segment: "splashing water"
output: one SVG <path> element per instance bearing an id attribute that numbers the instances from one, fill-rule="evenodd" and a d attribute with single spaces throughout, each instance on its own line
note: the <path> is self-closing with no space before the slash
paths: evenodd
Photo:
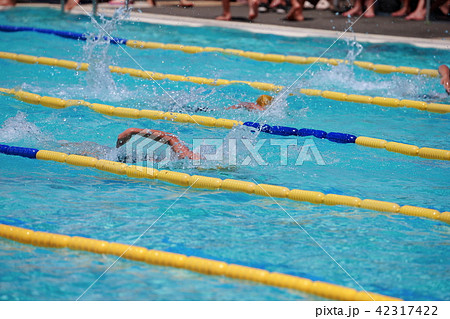
<path id="1" fill-rule="evenodd" d="M 70 154 L 77 154 L 97 157 L 102 159 L 117 160 L 117 152 L 114 148 L 91 142 L 74 143 L 66 140 L 56 140 L 54 136 L 47 132 L 41 131 L 38 126 L 28 121 L 25 113 L 18 111 L 16 115 L 7 119 L 0 128 L 0 143 L 16 143 L 19 145 L 24 146 L 37 147 L 41 149 L 49 149 Z"/>
<path id="2" fill-rule="evenodd" d="M 420 99 L 420 88 L 424 86 L 421 78 L 407 78 L 396 74 L 385 77 L 369 72 L 354 67 L 354 62 L 363 51 L 363 46 L 354 39 L 346 38 L 347 47 L 346 62 L 330 68 L 323 68 L 319 71 L 315 73 L 313 77 L 303 82 L 304 86 L 308 88 L 335 90 L 340 92 L 344 90 L 348 93 L 355 92 L 356 94 L 361 91 L 367 94 L 380 95 L 388 97 Z M 328 84 L 324 87 L 324 83 Z"/>
<path id="3" fill-rule="evenodd" d="M 44 134 L 36 125 L 32 123 L 27 121 L 27 117 L 25 113 L 19 111 L 16 116 L 8 118 L 3 124 L 0 128 L 0 141 L 7 143 L 11 143 L 27 141 L 37 141 L 39 145 L 43 142 L 48 142 L 54 139 L 50 134 Z"/>
<path id="4" fill-rule="evenodd" d="M 87 39 L 83 49 L 85 58 L 89 64 L 89 69 L 86 75 L 86 90 L 89 95 L 95 98 L 114 100 L 120 99 L 123 95 L 124 87 L 119 90 L 115 82 L 109 69 L 109 65 L 112 65 L 112 57 L 107 53 L 110 46 L 111 36 L 122 20 L 126 19 L 129 15 L 130 11 L 122 7 L 115 11 L 111 19 L 100 16 L 98 23 L 93 17 L 91 22 L 96 29 L 95 32 L 86 34 Z"/>
<path id="5" fill-rule="evenodd" d="M 353 65 L 354 61 L 355 61 L 357 56 L 358 56 L 362 53 L 363 49 L 362 45 L 356 41 L 356 38 L 350 39 L 351 38 L 346 38 L 345 40 L 347 45 L 348 51 L 345 60 L 347 60 L 347 63 Z"/>

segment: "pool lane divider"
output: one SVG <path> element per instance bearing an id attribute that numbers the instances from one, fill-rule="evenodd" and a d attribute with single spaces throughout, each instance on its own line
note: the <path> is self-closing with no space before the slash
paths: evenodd
<path id="1" fill-rule="evenodd" d="M 376 105 L 386 107 L 404 107 L 418 109 L 418 110 L 444 114 L 450 112 L 450 104 L 445 104 L 429 103 L 421 101 L 411 100 L 402 100 L 394 98 L 365 96 L 332 91 L 311 89 L 300 89 L 299 93 L 309 96 L 315 96 L 338 101 L 347 102 Z M 259 90 L 275 92 L 279 92 L 285 87 L 269 83 L 249 81 L 203 78 L 205 77 L 187 76 L 158 73 L 159 72 L 146 71 L 130 68 L 125 68 L 114 66 L 109 66 L 110 72 L 120 74 L 127 74 L 133 77 L 136 77 L 153 80 L 167 80 L 179 82 L 188 82 L 198 84 L 215 86 L 241 84 L 245 84 Z M 81 71 L 88 71 L 89 63 L 80 63 L 73 61 L 42 57 L 6 52 L 0 52 L 0 59 L 7 59 L 16 61 L 21 63 L 46 65 L 59 67 Z"/>
<path id="2" fill-rule="evenodd" d="M 145 49 L 157 49 L 179 51 L 191 54 L 207 52 L 213 52 L 234 55 L 259 61 L 278 63 L 303 64 L 324 63 L 324 64 L 337 65 L 341 63 L 352 63 L 348 60 L 338 59 L 332 59 L 320 57 L 309 57 L 275 54 L 266 54 L 258 52 L 240 50 L 214 47 L 208 47 L 192 46 L 180 44 L 167 44 L 155 42 L 149 42 L 134 40 L 130 40 L 114 37 L 104 37 L 106 41 L 109 39 L 111 44 L 124 44 L 132 48 Z M 395 73 L 401 73 L 415 75 L 422 75 L 432 77 L 439 77 L 438 70 L 432 69 L 421 69 L 414 67 L 395 66 L 361 61 L 354 61 L 353 64 L 359 67 L 382 74 Z M 47 29 L 28 27 L 0 25 L 0 31 L 7 32 L 16 32 L 25 31 L 50 34 L 66 38 L 87 41 L 86 34 L 76 32 Z"/>
<path id="3" fill-rule="evenodd" d="M 0 144 L 0 154 L 15 155 L 35 159 L 64 163 L 76 166 L 93 168 L 115 174 L 136 178 L 155 179 L 184 187 L 189 187 L 202 189 L 231 191 L 275 198 L 282 198 L 315 204 L 322 204 L 331 206 L 338 205 L 360 208 L 368 210 L 390 213 L 395 213 L 432 219 L 450 223 L 450 212 L 442 212 L 432 209 L 407 205 L 401 206 L 395 203 L 368 199 L 363 200 L 357 197 L 332 194 L 324 194 L 320 192 L 302 190 L 267 184 L 258 184 L 240 180 L 216 178 L 198 175 L 194 175 L 166 170 L 160 170 L 111 161 L 78 155 L 69 155 L 65 153 L 4 145 Z"/>
<path id="4" fill-rule="evenodd" d="M 57 30 L 31 27 L 15 26 L 0 25 L 0 32 L 32 32 L 48 34 L 55 35 L 61 37 L 70 39 L 86 41 L 88 38 L 85 34 L 76 32 L 61 30 Z M 126 44 L 128 40 L 116 37 L 108 37 L 104 36 L 103 38 L 110 41 L 111 44 Z M 95 41 L 99 37 L 94 37 Z"/>
<path id="5" fill-rule="evenodd" d="M 228 277 L 234 279 L 250 281 L 266 285 L 296 290 L 329 299 L 345 301 L 401 301 L 402 299 L 365 291 L 360 291 L 342 286 L 320 281 L 313 281 L 309 279 L 275 272 L 270 272 L 266 270 L 234 264 L 229 264 L 221 261 L 150 249 L 142 247 L 123 244 L 76 236 L 70 236 L 27 229 L 8 225 L 0 224 L 0 237 L 25 244 L 29 244 L 39 247 L 58 248 L 56 249 L 68 248 L 72 250 L 89 252 L 97 254 L 112 255 L 130 260 L 148 263 L 153 265 L 183 269 L 207 275 Z"/>
<path id="6" fill-rule="evenodd" d="M 264 133 L 281 136 L 297 136 L 302 137 L 309 136 L 313 136 L 320 139 L 326 139 L 332 142 L 343 144 L 355 144 L 366 147 L 385 149 L 388 151 L 410 156 L 417 156 L 423 158 L 437 160 L 450 160 L 450 150 L 439 149 L 424 147 L 420 148 L 414 145 L 385 141 L 387 140 L 368 137 L 336 132 L 326 132 L 322 130 L 318 130 L 306 128 L 296 128 L 281 126 L 271 126 L 267 124 L 262 124 L 254 122 L 244 122 L 227 119 L 217 119 L 213 117 L 202 116 L 171 112 L 167 112 L 152 110 L 140 110 L 131 108 L 115 107 L 108 105 L 92 103 L 82 100 L 66 100 L 52 97 L 42 96 L 33 93 L 22 91 L 17 91 L 13 89 L 0 88 L 0 93 L 8 94 L 21 101 L 35 105 L 39 104 L 51 108 L 60 109 L 72 106 L 85 106 L 100 114 L 125 118 L 145 118 L 153 120 L 164 120 L 173 122 L 195 124 L 208 127 L 213 127 L 231 129 L 241 125 L 253 128 Z"/>

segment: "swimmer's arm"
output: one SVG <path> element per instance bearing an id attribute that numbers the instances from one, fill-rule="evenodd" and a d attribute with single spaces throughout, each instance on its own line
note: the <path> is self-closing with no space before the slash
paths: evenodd
<path id="1" fill-rule="evenodd" d="M 161 131 L 148 129 L 130 128 L 119 134 L 116 145 L 117 148 L 127 143 L 134 135 L 138 134 L 144 137 L 157 141 L 161 143 L 170 145 L 173 151 L 177 154 L 180 159 L 186 158 L 193 159 L 199 159 L 200 157 L 194 153 L 179 140 L 175 135 Z"/>
<path id="2" fill-rule="evenodd" d="M 441 83 L 444 87 L 448 94 L 449 92 L 450 94 L 450 72 L 449 67 L 445 65 L 441 65 L 438 70 L 441 77 Z"/>
<path id="3" fill-rule="evenodd" d="M 248 110 L 256 110 L 263 111 L 264 109 L 264 108 L 257 104 L 249 102 L 242 102 L 240 103 L 226 108 L 226 110 L 233 109 L 237 109 L 244 108 Z"/>

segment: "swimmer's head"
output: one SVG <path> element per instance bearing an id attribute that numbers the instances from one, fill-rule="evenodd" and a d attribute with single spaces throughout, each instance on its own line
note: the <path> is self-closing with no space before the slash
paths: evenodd
<path id="1" fill-rule="evenodd" d="M 259 106 L 264 107 L 268 106 L 272 101 L 273 98 L 271 96 L 267 95 L 260 95 L 256 101 L 256 102 Z"/>

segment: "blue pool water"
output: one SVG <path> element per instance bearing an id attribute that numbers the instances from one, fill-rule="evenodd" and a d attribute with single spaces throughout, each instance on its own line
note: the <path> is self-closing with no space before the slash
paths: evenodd
<path id="1" fill-rule="evenodd" d="M 166 213 L 136 244 L 144 247 L 214 259 L 286 273 L 411 300 L 448 300 L 450 296 L 448 267 L 450 260 L 450 227 L 442 222 L 407 216 L 381 213 L 346 207 L 322 206 L 284 200 L 277 201 L 350 275 L 352 279 L 270 198 L 221 191 L 189 190 L 173 204 L 187 189 L 157 181 L 133 179 L 100 171 L 0 154 L 0 223 L 51 232 L 130 244 L 161 215 Z M 126 119 L 104 116 L 81 107 L 58 110 L 28 104 L 0 95 L 0 143 L 67 152 L 61 141 L 84 143 L 89 141 L 113 148 L 119 133 L 129 127 L 151 128 L 174 133 L 191 146 L 199 139 L 229 140 L 244 138 L 253 145 L 264 142 L 260 150 L 265 165 L 259 165 L 253 160 L 243 165 L 249 153 L 239 142 L 236 166 L 218 161 L 197 166 L 182 160 L 158 165 L 166 169 L 221 178 L 232 178 L 302 189 L 374 199 L 449 211 L 449 163 L 423 159 L 348 144 L 342 145 L 319 139 L 272 137 L 240 128 L 232 131 L 159 121 Z M 110 75 L 100 70 L 91 74 L 40 65 L 29 65 L 0 59 L 0 88 L 18 88 L 38 94 L 134 108 L 178 111 L 245 121 L 256 120 L 260 115 L 243 110 L 224 110 L 228 106 L 244 101 L 254 101 L 262 92 L 245 85 L 214 87 L 170 81 L 153 82 L 124 75 Z M 94 63 L 115 65 L 173 74 L 275 83 L 290 86 L 310 65 L 275 64 L 215 53 L 187 54 L 175 51 L 141 50 L 126 47 L 94 45 L 44 34 L 23 32 L 1 34 L 0 51 L 4 51 Z M 408 109 L 339 102 L 296 94 L 281 101 L 258 121 L 274 125 L 312 128 L 387 139 L 426 147 L 449 149 L 449 116 Z M 122 260 L 112 268 L 83 296 L 82 300 L 316 300 L 320 298 L 303 293 L 241 281 Z M 75 300 L 114 261 L 114 257 L 61 249 L 36 248 L 0 238 L 0 300 Z M 317 38 L 289 38 L 216 28 L 175 27 L 123 21 L 110 27 L 114 36 L 149 41 L 232 48 L 270 53 L 318 56 L 333 43 L 335 39 Z M 348 65 L 332 66 L 317 63 L 298 81 L 296 88 L 310 88 L 449 104 L 450 100 L 436 79 L 398 74 L 381 75 Z M 376 63 L 431 68 L 450 61 L 450 51 L 418 48 L 410 45 L 361 43 L 362 50 L 356 59 Z M 1 24 L 98 33 L 87 17 L 67 15 L 48 9 L 16 8 L 0 13 Z M 324 56 L 331 58 L 347 58 L 359 50 L 354 42 L 338 41 Z M 312 155 L 301 165 L 295 165 L 305 141 L 316 148 L 325 165 Z M 291 144 L 285 164 L 279 157 L 282 142 Z M 114 154 L 104 153 L 106 159 Z"/>

